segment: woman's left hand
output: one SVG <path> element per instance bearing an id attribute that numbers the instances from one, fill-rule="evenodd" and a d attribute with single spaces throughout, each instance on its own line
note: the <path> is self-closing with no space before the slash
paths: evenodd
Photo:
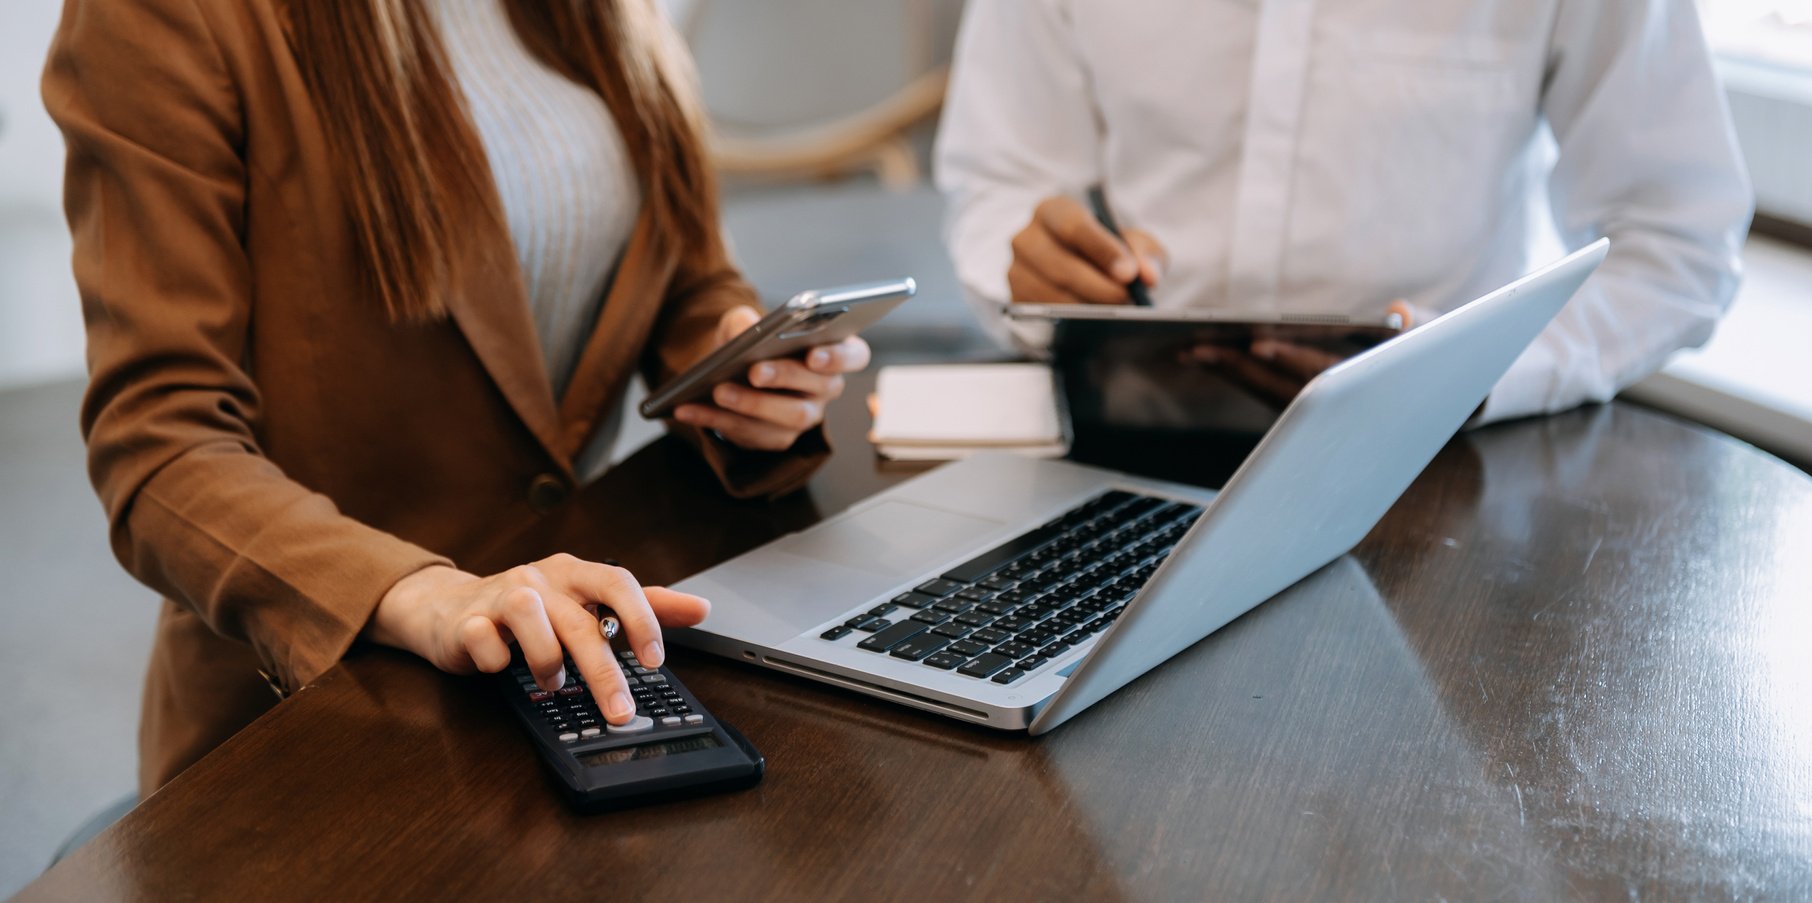
<path id="1" fill-rule="evenodd" d="M 841 374 L 863 370 L 870 361 L 870 347 L 860 337 L 851 337 L 835 344 L 813 347 L 803 359 L 786 358 L 763 361 L 752 365 L 746 375 L 746 385 L 731 380 L 718 384 L 712 392 L 712 404 L 694 403 L 678 406 L 673 417 L 680 422 L 713 430 L 734 445 L 753 450 L 784 451 L 792 447 L 801 435 L 822 423 L 827 404 L 842 394 L 845 384 Z M 715 346 L 720 346 L 759 320 L 761 315 L 751 307 L 737 307 L 726 312 L 719 321 Z"/>

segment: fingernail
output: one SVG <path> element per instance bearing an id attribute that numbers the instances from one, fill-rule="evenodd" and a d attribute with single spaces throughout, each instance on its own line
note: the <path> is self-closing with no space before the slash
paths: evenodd
<path id="1" fill-rule="evenodd" d="M 1220 349 L 1210 346 L 1203 346 L 1195 349 L 1194 354 L 1194 358 L 1198 363 L 1211 364 L 1220 362 L 1223 356 Z"/>
<path id="2" fill-rule="evenodd" d="M 1146 280 L 1148 287 L 1156 287 L 1161 276 L 1161 267 L 1156 259 L 1148 257 L 1144 257 L 1145 269 L 1151 274 Z"/>
<path id="3" fill-rule="evenodd" d="M 627 718 L 633 714 L 634 708 L 629 696 L 627 693 L 619 691 L 612 696 L 606 713 L 612 718 L 619 719 Z"/>
<path id="4" fill-rule="evenodd" d="M 646 644 L 640 656 L 641 660 L 646 667 L 659 667 L 664 660 L 664 651 L 663 644 L 657 639 Z"/>
<path id="5" fill-rule="evenodd" d="M 699 419 L 696 411 L 689 407 L 683 407 L 676 410 L 674 415 L 675 419 L 682 423 L 691 424 L 697 423 Z"/>
<path id="6" fill-rule="evenodd" d="M 564 686 L 566 679 L 566 673 L 563 667 L 551 678 L 551 685 L 550 689 L 557 690 Z"/>
<path id="7" fill-rule="evenodd" d="M 1254 356 L 1262 360 L 1269 360 L 1275 357 L 1276 351 L 1276 345 L 1268 340 L 1262 340 L 1253 344 L 1251 352 Z"/>
<path id="8" fill-rule="evenodd" d="M 751 381 L 757 385 L 764 385 L 773 377 L 773 369 L 771 365 L 765 364 L 758 364 L 753 369 L 751 376 Z"/>
<path id="9" fill-rule="evenodd" d="M 1138 265 L 1132 257 L 1121 257 L 1112 265 L 1112 276 L 1124 284 L 1131 281 L 1138 276 Z"/>
<path id="10" fill-rule="evenodd" d="M 728 385 L 721 385 L 718 390 L 720 400 L 726 403 L 734 403 L 738 401 L 742 394 L 741 390 L 734 386 Z"/>
<path id="11" fill-rule="evenodd" d="M 816 367 L 822 367 L 830 363 L 830 355 L 827 351 L 821 350 L 815 350 L 810 354 L 809 365 Z"/>

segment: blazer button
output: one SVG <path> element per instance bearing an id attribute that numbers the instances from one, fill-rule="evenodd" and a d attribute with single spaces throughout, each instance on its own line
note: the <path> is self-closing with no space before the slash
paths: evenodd
<path id="1" fill-rule="evenodd" d="M 543 474 L 534 478 L 529 485 L 527 498 L 530 505 L 537 513 L 548 513 L 566 501 L 570 496 L 570 490 L 560 478 L 552 474 Z"/>

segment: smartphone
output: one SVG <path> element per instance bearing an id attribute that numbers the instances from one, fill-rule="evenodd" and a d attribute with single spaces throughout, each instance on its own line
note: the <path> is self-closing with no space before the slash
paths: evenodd
<path id="1" fill-rule="evenodd" d="M 643 418 L 654 419 L 669 416 L 677 406 L 707 398 L 716 384 L 732 380 L 745 383 L 748 369 L 758 361 L 797 356 L 814 346 L 833 344 L 858 334 L 916 294 L 916 282 L 910 278 L 802 292 L 790 299 L 688 370 L 656 389 L 638 408 Z"/>

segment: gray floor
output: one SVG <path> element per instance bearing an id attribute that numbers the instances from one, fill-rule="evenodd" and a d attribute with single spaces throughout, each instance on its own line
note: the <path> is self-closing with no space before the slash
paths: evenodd
<path id="1" fill-rule="evenodd" d="M 153 596 L 126 576 L 109 553 L 102 511 L 87 483 L 76 419 L 81 383 L 67 382 L 0 393 L 0 570 L 7 577 L 0 610 L 0 726 L 0 895 L 9 894 L 38 874 L 62 839 L 95 809 L 133 789 L 138 699 L 155 610 Z"/>
<path id="2" fill-rule="evenodd" d="M 122 572 L 107 546 L 104 518 L 87 482 L 76 418 L 82 386 L 78 380 L 0 392 L 0 572 L 8 575 L 0 605 L 0 764 L 0 897 L 8 896 L 40 873 L 59 843 L 90 814 L 133 788 L 138 702 L 156 599 Z M 963 309 L 949 265 L 937 241 L 939 201 L 929 190 L 898 196 L 859 184 L 741 190 L 725 202 L 725 218 L 748 276 L 774 301 L 800 289 L 902 275 L 918 278 L 922 295 L 893 315 L 871 334 L 879 353 L 892 360 L 983 352 L 987 347 Z M 652 434 L 644 427 L 624 437 L 633 446 Z"/>

